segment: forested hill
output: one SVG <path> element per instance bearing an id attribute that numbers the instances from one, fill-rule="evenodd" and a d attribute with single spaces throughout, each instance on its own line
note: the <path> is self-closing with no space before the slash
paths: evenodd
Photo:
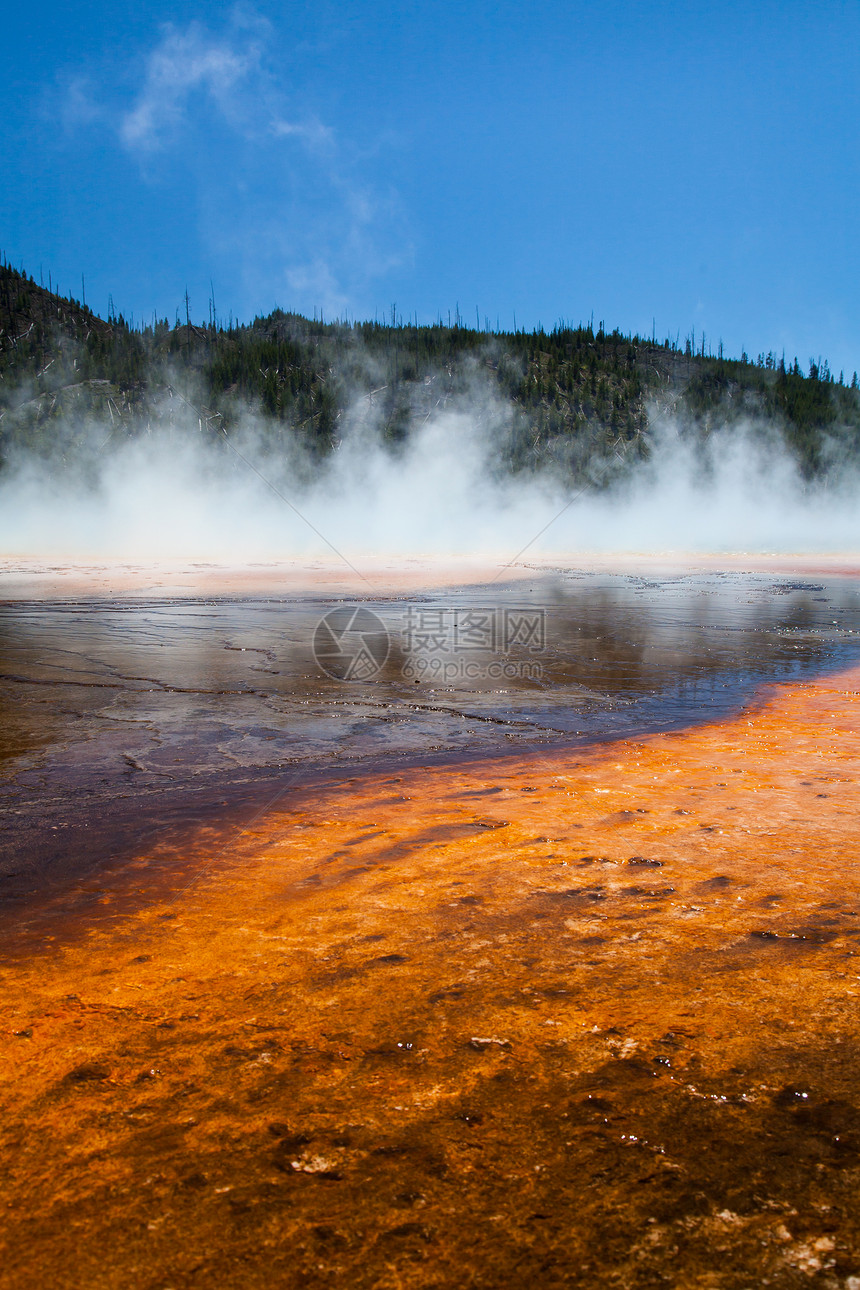
<path id="1" fill-rule="evenodd" d="M 63 466 L 101 422 L 113 437 L 143 434 L 159 423 L 216 435 L 235 427 L 250 408 L 257 413 L 274 452 L 282 439 L 298 435 L 312 453 L 325 454 L 337 445 L 357 407 L 366 409 L 383 437 L 394 445 L 439 409 L 458 406 L 471 397 L 477 415 L 491 417 L 498 430 L 500 464 L 517 471 L 552 463 L 579 481 L 593 477 L 595 464 L 613 457 L 629 462 L 648 454 L 651 415 L 672 411 L 692 436 L 704 437 L 745 418 L 775 426 L 805 475 L 816 476 L 849 459 L 860 461 L 860 394 L 855 373 L 849 382 L 820 362 L 802 372 L 796 360 L 770 354 L 732 359 L 710 353 L 703 336 L 665 342 L 580 326 L 531 331 L 491 332 L 466 327 L 461 319 L 433 325 L 313 321 L 281 310 L 243 325 L 225 325 L 211 314 L 206 324 L 162 320 L 134 328 L 121 315 L 101 319 L 79 302 L 54 293 L 8 265 L 0 265 L 0 466 L 24 450 Z"/>

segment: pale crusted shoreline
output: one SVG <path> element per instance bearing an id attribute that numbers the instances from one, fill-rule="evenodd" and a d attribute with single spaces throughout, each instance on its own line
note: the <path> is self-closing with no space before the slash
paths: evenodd
<path id="1" fill-rule="evenodd" d="M 583 551 L 526 557 L 508 565 L 500 555 L 431 556 L 355 558 L 354 567 L 333 557 L 310 559 L 303 557 L 232 565 L 194 560 L 148 561 L 102 558 L 92 560 L 0 555 L 0 601 L 75 597 L 148 596 L 314 595 L 320 593 L 358 597 L 394 596 L 422 590 L 517 581 L 544 574 L 577 572 L 634 573 L 668 576 L 717 571 L 815 577 L 860 576 L 860 553 L 829 554 L 633 552 L 607 554 Z"/>

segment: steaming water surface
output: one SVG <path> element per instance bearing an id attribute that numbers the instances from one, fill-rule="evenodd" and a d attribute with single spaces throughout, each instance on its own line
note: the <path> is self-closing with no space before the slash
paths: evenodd
<path id="1" fill-rule="evenodd" d="M 381 672 L 361 682 L 327 678 L 314 659 L 312 643 L 318 620 L 343 601 L 287 598 L 151 599 L 8 602 L 0 607 L 0 796 L 12 822 L 0 853 L 3 893 L 10 899 L 32 896 L 50 881 L 97 873 L 125 851 L 227 811 L 246 812 L 291 788 L 378 763 L 452 758 L 627 737 L 719 717 L 750 700 L 761 682 L 793 679 L 849 664 L 860 654 L 860 583 L 844 579 L 799 582 L 770 575 L 715 574 L 660 578 L 561 571 L 520 584 L 362 601 L 386 624 L 391 648 Z M 456 638 L 455 623 L 492 623 L 496 641 Z M 534 632 L 507 631 L 502 624 L 531 623 Z"/>

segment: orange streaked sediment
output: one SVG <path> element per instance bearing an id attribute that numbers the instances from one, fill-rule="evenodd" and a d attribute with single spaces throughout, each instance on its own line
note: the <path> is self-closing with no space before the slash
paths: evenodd
<path id="1" fill-rule="evenodd" d="M 839 1285 L 860 1272 L 860 1229 L 854 1200 L 860 1175 L 859 877 L 855 866 L 860 740 L 860 668 L 813 684 L 769 686 L 758 707 L 717 725 L 596 747 L 365 776 L 259 815 L 190 887 L 206 849 L 178 858 L 175 890 L 121 921 L 43 955 L 9 957 L 2 968 L 4 1045 L 3 1196 L 7 1205 L 0 1284 L 23 1285 L 476 1285 Z M 128 879 L 147 889 L 147 856 L 139 856 Z"/>

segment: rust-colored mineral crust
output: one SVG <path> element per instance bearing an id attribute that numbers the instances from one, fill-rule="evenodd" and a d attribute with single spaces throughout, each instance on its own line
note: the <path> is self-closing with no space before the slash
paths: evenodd
<path id="1" fill-rule="evenodd" d="M 770 686 L 757 707 L 721 724 L 572 752 L 553 751 L 358 778 L 273 805 L 215 849 L 206 835 L 176 862 L 168 883 L 141 854 L 123 872 L 139 908 L 84 930 L 57 923 L 53 948 L 34 951 L 24 930 L 2 963 L 2 1285 L 11 1287 L 516 1286 L 850 1287 L 860 1274 L 860 1024 L 860 877 L 857 864 L 860 669 L 805 686 Z"/>

